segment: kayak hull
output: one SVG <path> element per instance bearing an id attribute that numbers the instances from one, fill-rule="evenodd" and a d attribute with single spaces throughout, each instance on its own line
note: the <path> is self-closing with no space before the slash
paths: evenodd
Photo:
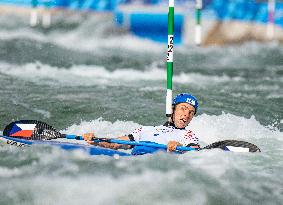
<path id="1" fill-rule="evenodd" d="M 56 146 L 61 148 L 65 150 L 82 150 L 90 154 L 91 155 L 96 155 L 117 156 L 132 156 L 131 154 L 115 150 L 100 147 L 91 145 L 89 145 L 74 143 L 56 141 L 46 140 L 28 140 L 4 136 L 0 136 L 0 141 L 4 144 L 10 145 L 13 146 L 22 147 L 36 145 L 45 145 Z"/>

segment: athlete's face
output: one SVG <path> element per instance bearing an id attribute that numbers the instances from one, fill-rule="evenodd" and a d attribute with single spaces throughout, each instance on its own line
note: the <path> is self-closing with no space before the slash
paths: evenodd
<path id="1" fill-rule="evenodd" d="M 180 128 L 185 128 L 190 122 L 194 116 L 195 112 L 195 108 L 191 105 L 187 103 L 181 103 L 176 105 L 175 110 L 173 117 L 173 122 L 174 120 L 175 127 Z"/>

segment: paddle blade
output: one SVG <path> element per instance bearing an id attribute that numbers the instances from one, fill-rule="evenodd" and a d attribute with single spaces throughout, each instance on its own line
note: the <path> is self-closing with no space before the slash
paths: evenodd
<path id="1" fill-rule="evenodd" d="M 63 137 L 61 133 L 59 133 L 56 129 L 49 125 L 43 122 L 35 120 L 19 120 L 21 121 L 16 121 L 11 123 L 4 128 L 3 135 L 5 136 L 17 138 L 22 138 L 30 140 L 48 140 L 52 139 L 61 138 Z"/>
<path id="2" fill-rule="evenodd" d="M 261 152 L 259 148 L 255 145 L 251 143 L 243 141 L 233 140 L 225 140 L 223 141 L 219 141 L 211 144 L 203 148 L 204 149 L 208 149 L 219 148 L 223 150 L 237 152 Z"/>

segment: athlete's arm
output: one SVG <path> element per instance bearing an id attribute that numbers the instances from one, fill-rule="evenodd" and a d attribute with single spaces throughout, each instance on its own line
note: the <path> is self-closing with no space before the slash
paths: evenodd
<path id="1" fill-rule="evenodd" d="M 98 145 L 102 147 L 113 149 L 128 149 L 132 147 L 130 145 L 126 145 L 113 143 L 103 142 L 99 142 Z M 128 136 L 122 136 L 115 139 L 121 140 L 124 140 L 128 141 L 130 140 Z"/>
<path id="2" fill-rule="evenodd" d="M 115 143 L 103 142 L 99 142 L 97 143 L 93 141 L 95 138 L 94 133 L 85 133 L 87 134 L 83 134 L 83 136 L 84 140 L 88 143 L 92 145 L 96 145 L 107 148 L 114 149 L 128 149 L 132 147 L 128 145 L 117 144 Z M 131 140 L 129 136 L 122 136 L 115 139 L 122 140 L 129 140 L 127 141 Z"/>

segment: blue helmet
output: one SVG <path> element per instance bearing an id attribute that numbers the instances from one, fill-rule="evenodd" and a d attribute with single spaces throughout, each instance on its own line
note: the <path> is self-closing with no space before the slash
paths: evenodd
<path id="1" fill-rule="evenodd" d="M 186 93 L 180 93 L 182 94 L 178 94 L 173 100 L 173 101 L 172 105 L 175 106 L 180 103 L 187 103 L 191 105 L 195 108 L 195 114 L 196 114 L 198 107 L 198 101 L 196 97 L 190 94 Z"/>

